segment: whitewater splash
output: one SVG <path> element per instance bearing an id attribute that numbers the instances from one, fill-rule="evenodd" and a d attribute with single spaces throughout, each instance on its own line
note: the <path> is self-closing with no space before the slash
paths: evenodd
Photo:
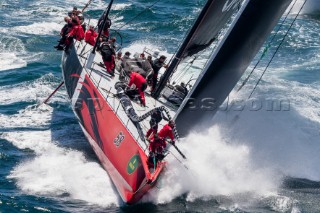
<path id="1" fill-rule="evenodd" d="M 159 203 L 166 203 L 171 201 L 175 198 L 187 193 L 187 200 L 192 201 L 196 199 L 209 199 L 214 196 L 234 196 L 240 194 L 251 193 L 257 196 L 265 196 L 271 193 L 275 192 L 280 182 L 280 177 L 275 176 L 271 169 L 265 168 L 257 168 L 255 164 L 252 160 L 250 147 L 244 144 L 233 144 L 228 142 L 224 135 L 222 135 L 218 126 L 214 126 L 202 134 L 196 133 L 190 134 L 187 138 L 182 140 L 177 144 L 189 159 L 185 162 L 187 169 L 173 157 L 169 155 L 168 160 L 168 168 L 159 183 L 159 189 L 153 189 L 151 193 L 144 200 Z M 180 157 L 172 148 L 171 150 L 176 157 Z"/>
<path id="2" fill-rule="evenodd" d="M 32 132 L 24 132 L 6 133 L 4 139 L 8 140 L 21 149 L 29 149 L 34 151 L 37 156 L 32 159 L 21 163 L 12 170 L 8 178 L 17 180 L 17 186 L 26 193 L 35 195 L 54 196 L 64 196 L 68 195 L 71 199 L 79 199 L 92 204 L 97 204 L 101 206 L 109 206 L 118 203 L 118 199 L 106 172 L 101 167 L 97 162 L 89 162 L 82 153 L 78 151 L 65 149 L 60 147 L 53 141 L 51 141 L 51 131 L 34 131 Z"/>
<path id="3" fill-rule="evenodd" d="M 0 66 L 0 71 L 5 70 L 14 69 L 24 67 L 27 65 L 27 62 L 20 57 L 20 56 L 25 54 L 25 47 L 21 40 L 19 39 L 7 36 L 1 36 L 0 34 L 0 59 L 1 57 Z"/>
<path id="4" fill-rule="evenodd" d="M 60 147 L 59 144 L 63 143 L 63 139 L 59 141 L 53 140 L 52 134 L 52 130 L 36 130 L 32 131 L 20 131 L 1 133 L 0 137 L 10 142 L 18 148 L 24 150 L 33 150 L 35 157 L 21 163 L 12 170 L 10 174 L 7 178 L 15 180 L 18 187 L 27 194 L 61 198 L 67 196 L 75 200 L 81 200 L 93 204 L 106 207 L 112 205 L 119 204 L 119 198 L 105 170 L 101 167 L 99 163 L 88 160 L 81 151 Z M 10 125 L 13 127 L 20 127 L 24 126 L 30 128 L 45 127 L 51 119 L 53 109 L 47 105 L 43 105 L 38 108 L 30 109 L 22 113 L 18 116 L 10 116 L 7 118 L 8 122 L 15 120 L 21 125 Z M 71 129 L 75 128 L 72 124 L 64 129 L 54 133 L 59 138 L 64 138 L 68 140 L 72 139 L 66 136 Z M 81 142 L 86 143 L 85 138 Z M 4 126 L 8 129 L 8 124 Z"/>

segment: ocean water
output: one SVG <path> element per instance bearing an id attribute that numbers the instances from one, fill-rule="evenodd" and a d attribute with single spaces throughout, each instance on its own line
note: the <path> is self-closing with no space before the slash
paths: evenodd
<path id="1" fill-rule="evenodd" d="M 318 0 L 309 0 L 305 12 L 312 14 L 299 16 L 250 99 L 248 97 L 294 18 L 293 12 L 283 26 L 248 82 L 240 91 L 236 90 L 261 56 L 261 50 L 235 89 L 213 119 L 213 125 L 199 133 L 194 132 L 177 144 L 189 159 L 184 163 L 188 170 L 171 155 L 167 156 L 168 168 L 157 187 L 150 191 L 139 204 L 132 206 L 124 205 L 84 136 L 73 114 L 64 88 L 57 92 L 48 105 L 38 105 L 61 83 L 61 53 L 54 50 L 63 22 L 63 17 L 75 5 L 82 8 L 88 0 L 51 1 L 47 0 L 0 0 L 0 189 L 0 212 L 222 212 L 269 212 L 312 213 L 320 212 L 320 73 L 320 20 L 317 12 Z M 161 1 L 150 9 L 144 10 L 152 2 L 143 0 L 115 1 L 111 16 L 114 29 L 121 28 L 124 50 L 141 50 L 145 47 L 156 49 L 169 56 L 173 55 L 205 1 L 178 0 L 174 1 Z M 186 71 L 183 81 L 198 75 L 211 51 L 207 50 L 198 56 L 196 61 L 187 69 L 189 59 L 180 66 L 179 71 Z M 95 23 L 108 2 L 100 0 L 95 0 L 86 11 L 86 18 Z M 141 11 L 145 12 L 129 24 L 125 24 Z M 177 74 L 176 81 L 183 80 Z"/>

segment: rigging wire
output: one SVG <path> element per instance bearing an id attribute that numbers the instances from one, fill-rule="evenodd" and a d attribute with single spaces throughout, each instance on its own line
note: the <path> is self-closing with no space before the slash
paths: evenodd
<path id="1" fill-rule="evenodd" d="M 118 31 L 122 28 L 130 23 L 135 19 L 144 13 L 145 11 L 150 9 L 159 2 L 162 0 L 156 0 L 155 2 L 148 7 L 146 8 L 134 17 L 127 22 L 120 26 L 116 31 Z"/>
<path id="2" fill-rule="evenodd" d="M 188 73 L 188 72 L 192 66 L 194 62 L 197 58 L 199 56 L 195 56 L 192 60 L 193 61 L 191 61 L 182 69 L 185 70 L 181 72 L 171 80 L 175 81 L 173 82 L 180 81 L 184 75 Z"/>
<path id="3" fill-rule="evenodd" d="M 267 53 L 269 49 L 270 48 L 272 43 L 280 31 L 288 17 L 292 10 L 295 5 L 296 5 L 297 1 L 298 0 L 295 0 L 294 4 L 292 4 L 292 6 L 283 20 L 281 24 L 276 32 L 273 36 L 269 43 L 267 45 L 264 49 L 262 54 L 260 58 L 252 70 L 246 78 L 242 83 L 240 87 L 238 88 L 237 92 L 239 92 L 248 81 L 257 67 L 260 63 L 264 57 Z"/>
<path id="4" fill-rule="evenodd" d="M 258 86 L 264 75 L 271 63 L 273 59 L 277 53 L 284 41 L 292 27 L 295 22 L 297 18 L 301 12 L 303 8 L 307 1 L 308 0 L 305 0 L 296 16 L 295 17 L 289 28 L 281 41 L 277 48 L 268 64 L 264 70 L 258 81 L 252 91 L 249 97 L 247 98 L 250 99 L 256 88 Z"/>

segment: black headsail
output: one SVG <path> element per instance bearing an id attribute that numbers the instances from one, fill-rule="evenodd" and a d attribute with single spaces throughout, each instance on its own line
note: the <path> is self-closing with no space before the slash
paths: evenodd
<path id="1" fill-rule="evenodd" d="M 159 97 L 160 93 L 166 84 L 177 67 L 181 60 L 188 56 L 195 54 L 209 46 L 215 39 L 220 31 L 226 24 L 230 19 L 230 17 L 239 9 L 240 3 L 244 0 L 208 0 L 200 13 L 193 26 L 189 31 L 179 49 L 159 83 L 158 86 L 153 94 L 154 97 Z"/>
<path id="2" fill-rule="evenodd" d="M 224 38 L 209 60 L 208 64 L 200 75 L 195 85 L 181 106 L 176 116 L 176 122 L 180 134 L 185 135 L 193 128 L 201 128 L 208 124 L 208 123 L 234 87 L 276 24 L 292 0 L 246 0 L 233 23 L 228 30 Z"/>

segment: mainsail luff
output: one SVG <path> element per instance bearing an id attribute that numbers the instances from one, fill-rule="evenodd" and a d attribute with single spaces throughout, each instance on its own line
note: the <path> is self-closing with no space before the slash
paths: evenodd
<path id="1" fill-rule="evenodd" d="M 153 94 L 154 98 L 158 98 L 162 90 L 165 86 L 168 81 L 182 59 L 183 60 L 186 56 L 191 56 L 206 48 L 214 41 L 218 34 L 230 19 L 235 12 L 242 1 L 243 0 L 232 0 L 230 3 L 230 0 L 208 0 L 199 15 L 192 27 L 187 34 L 184 40 L 172 61 L 160 81 L 156 89 Z"/>
<path id="2" fill-rule="evenodd" d="M 200 129 L 207 125 L 238 81 L 276 24 L 279 19 L 291 2 L 293 0 L 247 0 L 228 31 L 223 40 L 209 60 L 209 61 L 193 88 L 181 106 L 176 116 L 176 121 L 180 135 L 186 135 L 190 130 L 196 126 Z"/>

